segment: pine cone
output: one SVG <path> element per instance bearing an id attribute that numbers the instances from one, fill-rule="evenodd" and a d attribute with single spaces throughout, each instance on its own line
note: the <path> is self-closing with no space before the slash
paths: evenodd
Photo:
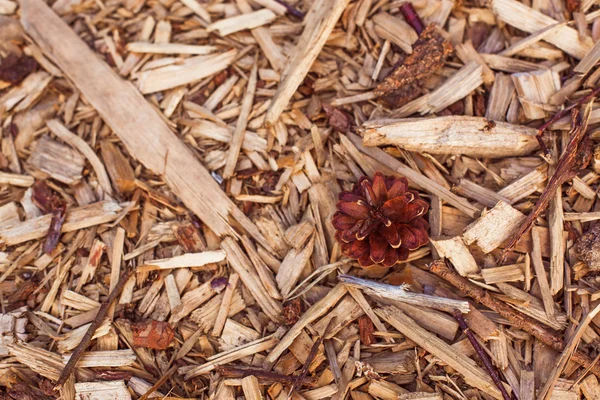
<path id="1" fill-rule="evenodd" d="M 341 244 L 343 254 L 358 261 L 362 267 L 380 264 L 390 267 L 400 261 L 407 259 L 410 250 L 414 250 L 428 243 L 428 222 L 422 217 L 429 209 L 428 203 L 421 199 L 417 191 L 408 190 L 408 181 L 404 178 L 386 177 L 378 171 L 372 180 L 367 177 L 361 177 L 352 190 L 340 193 L 336 211 L 331 222 L 336 230 L 335 237 Z"/>

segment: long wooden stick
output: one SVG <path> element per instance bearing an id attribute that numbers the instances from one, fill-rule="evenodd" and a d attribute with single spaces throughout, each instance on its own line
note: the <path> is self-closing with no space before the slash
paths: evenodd
<path id="1" fill-rule="evenodd" d="M 124 272 L 104 303 L 100 307 L 96 316 L 80 342 L 73 352 L 67 363 L 63 369 L 55 386 L 54 390 L 59 390 L 74 370 L 76 365 L 89 345 L 96 330 L 103 322 L 106 317 L 111 305 L 119 295 L 132 273 L 130 270 Z"/>
<path id="2" fill-rule="evenodd" d="M 193 153 L 171 130 L 163 119 L 132 84 L 124 80 L 92 51 L 64 21 L 42 0 L 20 0 L 21 22 L 26 32 L 42 50 L 68 77 L 105 122 L 121 140 L 131 155 L 156 174 L 160 174 L 175 194 L 218 236 L 237 236 L 236 232 L 229 222 L 231 218 L 237 220 L 252 237 L 269 251 L 271 246 L 250 219 L 235 205 Z"/>
<path id="3" fill-rule="evenodd" d="M 558 351 L 562 351 L 565 346 L 565 342 L 556 333 L 545 328 L 531 318 L 515 310 L 508 305 L 494 298 L 484 289 L 474 284 L 454 271 L 442 260 L 437 260 L 429 265 L 430 271 L 448 282 L 468 296 L 480 303 L 493 310 L 508 320 L 518 328 L 525 331 L 538 339 L 548 346 Z M 586 367 L 592 365 L 593 360 L 581 351 L 577 350 L 572 354 L 572 360 L 577 363 Z M 600 366 L 596 365 L 590 371 L 600 377 Z"/>

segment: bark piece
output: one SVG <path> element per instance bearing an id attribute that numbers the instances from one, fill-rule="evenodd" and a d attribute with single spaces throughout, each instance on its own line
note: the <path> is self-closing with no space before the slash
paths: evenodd
<path id="1" fill-rule="evenodd" d="M 283 78 L 275 94 L 265 117 L 265 125 L 274 126 L 291 98 L 305 78 L 307 73 L 321 51 L 332 30 L 348 4 L 350 0 L 325 0 L 313 3 L 304 20 L 304 30 L 295 48 L 290 52 L 291 56 L 281 74 Z"/>
<path id="2" fill-rule="evenodd" d="M 428 25 L 413 45 L 413 51 L 395 71 L 375 88 L 375 93 L 380 96 L 388 95 L 405 86 L 414 84 L 428 77 L 441 68 L 446 60 L 452 52 L 452 45 L 442 37 L 434 25 Z"/>

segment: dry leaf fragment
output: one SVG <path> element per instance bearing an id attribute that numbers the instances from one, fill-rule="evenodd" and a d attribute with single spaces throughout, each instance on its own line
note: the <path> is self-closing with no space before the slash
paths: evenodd
<path id="1" fill-rule="evenodd" d="M 165 350 L 170 344 L 173 341 L 175 332 L 168 322 L 153 320 L 151 321 L 145 321 L 136 323 L 132 326 L 133 338 L 133 345 L 137 347 L 141 347 L 159 350 Z"/>

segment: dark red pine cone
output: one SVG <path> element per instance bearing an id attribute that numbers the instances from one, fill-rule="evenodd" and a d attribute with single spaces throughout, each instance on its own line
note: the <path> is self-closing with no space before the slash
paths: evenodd
<path id="1" fill-rule="evenodd" d="M 336 230 L 335 237 L 341 244 L 343 254 L 358 261 L 362 267 L 380 264 L 388 267 L 408 258 L 409 250 L 414 250 L 428 243 L 428 223 L 424 217 L 429 207 L 428 203 L 419 197 L 419 192 L 408 189 L 408 182 L 406 178 L 387 177 L 378 172 L 373 178 L 361 177 L 352 190 L 340 193 L 336 211 L 331 222 Z"/>

